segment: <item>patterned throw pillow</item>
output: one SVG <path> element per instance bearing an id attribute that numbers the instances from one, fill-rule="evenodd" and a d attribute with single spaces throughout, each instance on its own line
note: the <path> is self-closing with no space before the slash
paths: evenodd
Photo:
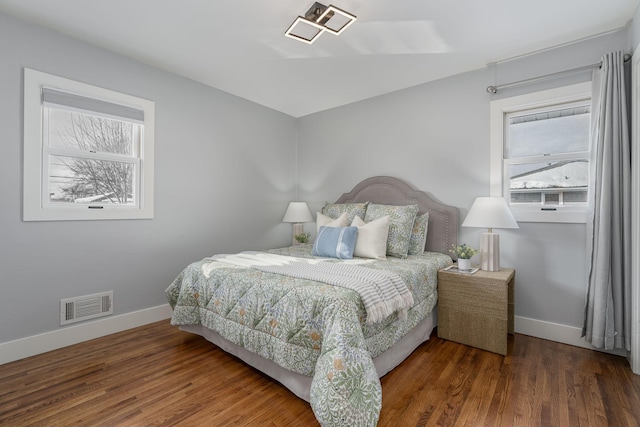
<path id="1" fill-rule="evenodd" d="M 409 249 L 410 239 L 417 213 L 419 209 L 417 205 L 396 206 L 390 205 L 381 205 L 370 203 L 367 208 L 367 212 L 364 221 L 369 222 L 387 215 L 390 217 L 389 233 L 387 243 L 387 255 L 402 258 L 406 258 Z"/>
<path id="2" fill-rule="evenodd" d="M 414 224 L 413 229 L 410 240 L 408 255 L 419 255 L 424 253 L 428 229 L 428 225 L 429 213 L 424 214 L 416 217 Z"/>
<path id="3" fill-rule="evenodd" d="M 312 255 L 317 256 L 345 259 L 352 259 L 358 232 L 358 227 L 329 227 L 321 226 L 313 246 Z"/>
<path id="4" fill-rule="evenodd" d="M 351 224 L 356 215 L 362 217 L 360 218 L 365 218 L 366 211 L 368 206 L 369 202 L 363 202 L 361 203 L 356 203 L 338 204 L 326 203 L 322 210 L 323 214 L 335 219 L 339 217 L 343 213 L 347 213 L 347 223 Z"/>

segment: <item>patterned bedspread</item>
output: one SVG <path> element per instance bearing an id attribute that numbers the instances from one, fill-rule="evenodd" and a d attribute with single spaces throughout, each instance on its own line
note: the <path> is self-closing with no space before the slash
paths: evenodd
<path id="1" fill-rule="evenodd" d="M 174 312 L 171 321 L 173 325 L 201 324 L 218 332 L 221 336 L 294 372 L 313 377 L 311 391 L 311 405 L 318 420 L 324 426 L 372 426 L 377 424 L 381 405 L 381 387 L 372 359 L 389 348 L 422 320 L 434 308 L 437 298 L 436 286 L 437 270 L 451 264 L 451 259 L 444 254 L 426 253 L 404 259 L 370 260 L 361 265 L 370 268 L 390 271 L 400 275 L 413 294 L 414 306 L 409 310 L 406 320 L 400 320 L 396 313 L 377 323 L 367 324 L 364 305 L 355 291 L 314 281 L 275 274 L 248 268 L 229 267 L 207 268 L 208 275 L 203 274 L 203 266 L 207 266 L 213 260 L 207 259 L 193 263 L 183 270 L 165 292 Z M 276 254 L 312 258 L 310 244 L 268 251 Z"/>

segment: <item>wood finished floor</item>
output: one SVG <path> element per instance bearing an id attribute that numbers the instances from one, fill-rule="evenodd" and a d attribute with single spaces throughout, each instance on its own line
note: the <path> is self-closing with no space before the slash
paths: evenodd
<path id="1" fill-rule="evenodd" d="M 0 426 L 318 426 L 308 403 L 297 398 L 282 386 L 197 336 L 182 332 L 164 321 L 0 366 Z M 635 376 L 624 358 L 517 334 L 509 337 L 509 355 L 505 357 L 433 337 L 421 346 L 401 365 L 382 379 L 383 405 L 378 426 L 640 426 L 640 376 Z"/>

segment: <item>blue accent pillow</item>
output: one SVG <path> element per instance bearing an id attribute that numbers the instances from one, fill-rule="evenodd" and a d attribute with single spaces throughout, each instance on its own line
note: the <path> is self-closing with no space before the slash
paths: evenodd
<path id="1" fill-rule="evenodd" d="M 346 227 L 331 227 L 321 226 L 313 246 L 312 254 L 315 256 L 329 257 L 343 259 L 349 259 L 353 258 L 353 254 L 357 237 L 358 228 L 354 226 Z"/>

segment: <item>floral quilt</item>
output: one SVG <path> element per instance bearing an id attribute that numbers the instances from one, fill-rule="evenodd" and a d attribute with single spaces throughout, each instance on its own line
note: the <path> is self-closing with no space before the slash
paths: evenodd
<path id="1" fill-rule="evenodd" d="M 373 426 L 377 424 L 381 406 L 381 385 L 372 359 L 389 348 L 422 320 L 434 308 L 437 298 L 437 270 L 451 264 L 450 256 L 436 253 L 427 253 L 402 259 L 390 257 L 386 260 L 362 260 L 365 267 L 392 271 L 403 279 L 412 293 L 415 302 L 404 321 L 394 314 L 379 322 L 371 324 L 365 323 L 366 313 L 360 297 L 352 290 L 309 280 L 295 278 L 248 268 L 208 268 L 208 277 L 203 274 L 203 267 L 215 261 L 208 259 L 192 263 L 183 270 L 165 292 L 173 311 L 171 323 L 175 325 L 201 324 L 216 331 L 226 339 L 266 358 L 289 370 L 312 377 L 311 406 L 318 421 L 324 426 Z M 310 244 L 267 251 L 275 254 L 312 258 Z"/>

